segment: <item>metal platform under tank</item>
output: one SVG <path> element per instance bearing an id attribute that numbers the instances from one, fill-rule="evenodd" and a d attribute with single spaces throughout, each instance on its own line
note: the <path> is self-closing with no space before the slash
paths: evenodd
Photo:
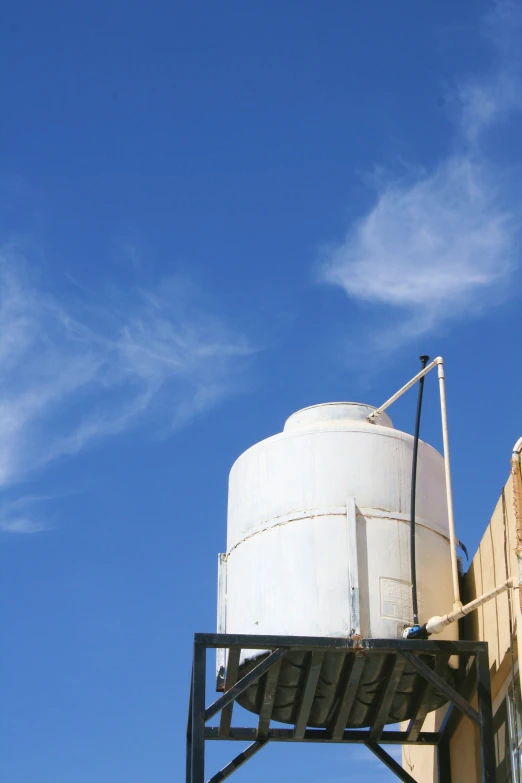
<path id="1" fill-rule="evenodd" d="M 379 639 L 348 639 L 317 637 L 293 637 L 220 634 L 195 634 L 195 640 L 187 738 L 187 783 L 205 783 L 205 740 L 250 741 L 250 745 L 206 783 L 220 783 L 269 742 L 314 742 L 364 744 L 401 780 L 411 783 L 416 781 L 380 746 L 384 744 L 434 745 L 438 747 L 439 782 L 451 783 L 449 742 L 461 716 L 466 716 L 480 727 L 483 783 L 493 783 L 495 779 L 495 761 L 489 669 L 487 644 L 483 642 Z M 227 650 L 227 666 L 224 678 L 217 686 L 225 692 L 210 706 L 206 708 L 206 651 L 213 648 Z M 232 727 L 232 715 L 235 701 L 258 715 L 257 727 Z M 449 703 L 442 727 L 436 732 L 421 731 L 427 712 Z M 384 726 L 408 720 L 404 730 L 386 730 Z M 270 728 L 271 720 L 292 724 L 290 728 Z M 459 667 L 456 671 L 447 665 L 451 656 L 458 656 Z M 220 712 L 219 726 L 204 725 Z M 476 687 L 478 710 L 469 703 Z M 240 666 L 241 652 L 248 651 L 247 658 Z"/>

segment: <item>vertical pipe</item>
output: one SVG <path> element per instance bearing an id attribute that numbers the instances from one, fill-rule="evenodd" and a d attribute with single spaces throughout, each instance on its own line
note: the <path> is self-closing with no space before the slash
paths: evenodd
<path id="1" fill-rule="evenodd" d="M 205 765 L 205 696 L 206 674 L 206 647 L 199 642 L 194 642 L 193 672 L 192 711 L 191 762 L 191 783 L 205 783 L 204 769 Z"/>
<path id="2" fill-rule="evenodd" d="M 447 417 L 446 400 L 444 367 L 442 357 L 437 357 L 441 409 L 442 427 L 443 445 L 445 469 L 446 494 L 448 514 L 450 544 L 454 601 L 453 609 L 456 611 L 460 609 L 462 605 L 460 598 L 460 593 L 456 546 L 455 528 L 453 502 L 451 480 L 449 446 Z"/>
<path id="3" fill-rule="evenodd" d="M 413 624 L 417 626 L 419 622 L 418 613 L 417 579 L 416 570 L 416 524 L 415 520 L 416 502 L 416 487 L 419 437 L 424 383 L 424 375 L 419 379 L 419 385 L 413 448 L 410 510 L 410 553 L 412 592 Z M 430 356 L 426 355 L 420 356 L 421 365 L 421 369 L 425 368 Z"/>

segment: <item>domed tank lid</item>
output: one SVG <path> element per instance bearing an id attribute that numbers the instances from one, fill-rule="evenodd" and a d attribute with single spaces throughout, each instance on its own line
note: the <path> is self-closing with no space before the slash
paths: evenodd
<path id="1" fill-rule="evenodd" d="M 351 421 L 366 422 L 371 426 L 375 426 L 366 421 L 367 417 L 377 408 L 368 404 L 353 402 L 332 402 L 314 405 L 300 410 L 290 416 L 285 423 L 284 430 L 305 429 L 324 426 L 347 423 Z M 385 412 L 377 417 L 376 424 L 393 429 L 392 421 Z"/>

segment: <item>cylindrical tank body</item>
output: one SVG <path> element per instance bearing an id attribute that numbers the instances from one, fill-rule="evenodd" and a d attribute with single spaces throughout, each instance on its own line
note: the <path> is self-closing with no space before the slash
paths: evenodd
<path id="1" fill-rule="evenodd" d="M 254 445 L 239 457 L 230 473 L 226 566 L 226 633 L 343 637 L 400 638 L 404 628 L 412 623 L 409 528 L 413 436 L 396 430 L 387 414 L 380 415 L 376 425 L 366 419 L 375 408 L 361 403 L 329 403 L 300 410 L 287 420 L 283 432 Z M 423 441 L 419 442 L 416 504 L 417 574 L 420 623 L 451 610 L 453 602 L 443 457 Z M 440 638 L 457 638 L 457 624 L 452 624 Z M 259 653 L 245 652 L 242 663 Z"/>
<path id="2" fill-rule="evenodd" d="M 346 637 L 353 635 L 349 570 L 349 499 L 354 497 L 357 517 L 356 531 L 361 633 L 362 637 L 399 638 L 405 626 L 412 624 L 409 528 L 413 437 L 394 429 L 387 414 L 380 415 L 378 424 L 370 424 L 366 417 L 375 409 L 363 404 L 333 403 L 306 408 L 288 418 L 283 432 L 254 445 L 239 457 L 230 474 L 227 549 L 227 590 L 226 633 L 272 634 Z M 420 622 L 451 610 L 453 601 L 443 458 L 435 449 L 419 442 L 416 509 L 417 565 Z M 445 638 L 456 638 L 457 624 L 450 627 Z"/>

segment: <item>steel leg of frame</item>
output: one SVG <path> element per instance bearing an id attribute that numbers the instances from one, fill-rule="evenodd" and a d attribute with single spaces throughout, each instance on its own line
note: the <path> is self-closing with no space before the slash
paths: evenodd
<path id="1" fill-rule="evenodd" d="M 451 774 L 450 751 L 449 741 L 442 741 L 437 747 L 437 753 L 438 783 L 451 783 Z"/>
<path id="2" fill-rule="evenodd" d="M 204 773 L 205 761 L 205 721 L 204 717 L 205 709 L 206 660 L 206 645 L 195 642 L 194 647 L 193 681 L 192 692 L 192 725 L 191 748 L 191 777 L 189 783 L 205 783 Z"/>
<path id="3" fill-rule="evenodd" d="M 186 741 L 186 783 L 191 783 L 192 777 L 192 696 L 194 677 L 192 673 L 190 686 L 189 707 L 187 724 Z"/>
<path id="4" fill-rule="evenodd" d="M 480 727 L 480 738 L 482 769 L 482 783 L 496 783 L 496 761 L 494 743 L 493 718 L 489 664 L 489 658 L 487 652 L 481 652 L 476 656 L 477 676 L 477 691 L 479 712 L 481 720 Z"/>

